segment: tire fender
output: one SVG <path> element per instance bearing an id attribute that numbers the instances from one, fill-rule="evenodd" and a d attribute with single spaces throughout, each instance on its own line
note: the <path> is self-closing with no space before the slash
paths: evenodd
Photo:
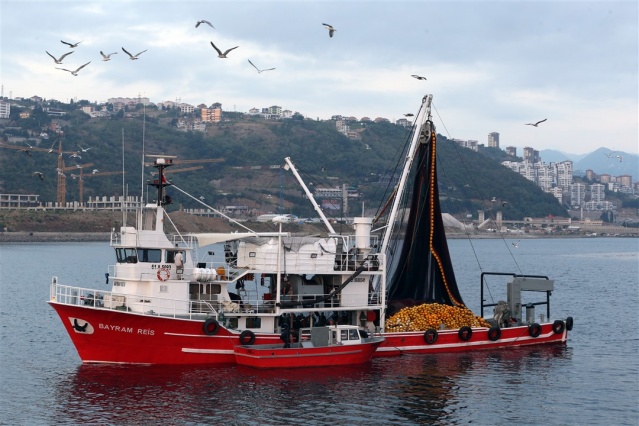
<path id="1" fill-rule="evenodd" d="M 220 327 L 218 321 L 213 318 L 208 318 L 203 324 L 203 330 L 204 334 L 211 336 L 217 334 L 217 331 L 218 333 Z"/>

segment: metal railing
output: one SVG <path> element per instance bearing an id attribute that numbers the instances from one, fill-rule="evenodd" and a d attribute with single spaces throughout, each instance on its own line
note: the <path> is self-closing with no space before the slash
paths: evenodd
<path id="1" fill-rule="evenodd" d="M 156 297 L 134 294 L 114 294 L 110 291 L 105 291 L 64 285 L 57 283 L 57 277 L 53 277 L 50 289 L 50 301 L 61 304 L 131 312 L 136 314 L 158 316 L 175 318 L 200 319 L 204 317 L 212 317 L 217 318 L 219 313 L 212 303 L 220 305 L 216 301 L 198 300 L 185 300 Z"/>

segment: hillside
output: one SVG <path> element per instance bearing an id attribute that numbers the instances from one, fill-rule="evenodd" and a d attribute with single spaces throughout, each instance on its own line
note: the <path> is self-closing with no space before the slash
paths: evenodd
<path id="1" fill-rule="evenodd" d="M 175 155 L 181 160 L 215 159 L 220 161 L 188 164 L 202 169 L 168 175 L 175 185 L 212 206 L 245 205 L 258 214 L 277 211 L 294 213 L 301 217 L 315 215 L 291 172 L 271 167 L 284 164 L 284 157 L 291 157 L 308 187 L 336 187 L 344 185 L 359 192 L 363 198 L 351 207 L 350 215 L 359 214 L 363 203 L 367 209 L 374 209 L 386 199 L 390 190 L 389 175 L 395 172 L 409 133 L 408 129 L 389 123 L 353 123 L 350 128 L 361 133 L 361 141 L 354 141 L 338 132 L 333 121 L 286 120 L 274 121 L 237 116 L 208 127 L 206 133 L 178 131 L 168 125 L 175 120 L 170 113 L 150 110 L 146 117 L 89 119 L 87 115 L 74 110 L 61 124 L 64 135 L 61 141 L 63 151 L 70 153 L 88 148 L 80 160 L 63 153 L 66 170 L 66 201 L 79 201 L 81 185 L 84 202 L 91 196 L 119 196 L 125 187 L 129 194 L 139 194 L 142 182 L 152 178 L 153 168 L 145 168 L 143 180 L 140 175 L 143 144 L 145 153 Z M 501 166 L 498 161 L 479 153 L 462 148 L 440 136 L 438 169 L 443 210 L 460 217 L 491 208 L 491 198 L 509 203 L 503 210 L 505 219 L 520 219 L 526 216 L 567 216 L 566 212 L 555 199 L 521 176 Z M 58 140 L 35 137 L 40 133 L 31 131 L 26 143 L 45 149 L 28 155 L 18 150 L 0 149 L 0 193 L 38 194 L 40 201 L 56 201 L 58 155 L 46 152 L 52 145 L 57 147 Z M 197 202 L 172 189 L 174 204 L 170 209 L 202 207 Z M 23 144 L 15 135 L 9 140 L 5 135 L 6 143 Z M 43 173 L 43 180 L 32 175 L 36 170 Z M 85 164 L 81 181 L 78 166 Z M 187 168 L 175 165 L 173 170 Z"/>
<path id="2" fill-rule="evenodd" d="M 30 211 L 6 210 L 0 212 L 0 241 L 3 235 L 2 231 L 32 233 L 110 233 L 114 228 L 119 229 L 122 223 L 122 212 L 98 211 Z M 208 232 L 226 232 L 245 231 L 245 229 L 224 219 L 218 218 L 196 216 L 182 212 L 175 212 L 170 214 L 171 219 L 181 233 Z M 307 235 L 314 234 L 326 234 L 326 230 L 323 224 L 301 224 L 283 224 L 283 231 Z M 277 225 L 272 223 L 254 222 L 248 222 L 244 225 L 257 232 L 277 232 Z M 165 230 L 169 233 L 175 233 L 174 229 L 167 226 Z M 134 220 L 132 213 L 127 220 Z"/>

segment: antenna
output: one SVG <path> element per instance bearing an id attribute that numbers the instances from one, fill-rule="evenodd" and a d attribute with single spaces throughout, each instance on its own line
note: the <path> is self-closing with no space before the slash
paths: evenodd
<path id="1" fill-rule="evenodd" d="M 142 147 L 141 170 L 141 203 L 144 197 L 144 171 L 145 165 L 144 161 L 145 153 L 145 105 L 143 105 L 143 118 L 142 141 Z"/>
<path id="2" fill-rule="evenodd" d="M 123 227 L 126 227 L 126 200 L 125 177 L 125 152 L 124 147 L 125 149 L 124 138 L 124 130 L 122 127 L 121 131 L 122 135 L 122 172 L 123 170 L 122 177 L 122 184 L 123 198 L 121 208 L 122 206 L 123 223 Z"/>

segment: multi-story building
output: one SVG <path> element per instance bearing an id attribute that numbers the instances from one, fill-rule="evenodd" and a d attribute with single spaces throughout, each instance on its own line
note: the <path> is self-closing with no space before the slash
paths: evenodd
<path id="1" fill-rule="evenodd" d="M 492 132 L 488 134 L 488 138 L 487 145 L 489 147 L 499 148 L 499 133 L 497 132 Z"/>
<path id="2" fill-rule="evenodd" d="M 540 162 L 541 160 L 539 155 L 539 151 L 534 149 L 530 147 L 524 147 L 524 153 L 523 157 L 525 162 L 536 163 Z"/>
<path id="3" fill-rule="evenodd" d="M 544 191 L 547 191 L 555 185 L 556 181 L 556 175 L 555 171 L 552 167 L 548 167 L 543 163 L 538 163 L 534 165 L 536 170 L 536 175 L 537 179 L 536 182 Z"/>
<path id="4" fill-rule="evenodd" d="M 193 113 L 195 109 L 196 108 L 192 105 L 184 103 L 180 103 L 179 105 L 178 103 L 178 107 L 182 113 L 187 114 Z"/>
<path id="5" fill-rule="evenodd" d="M 478 151 L 478 146 L 479 144 L 477 140 L 469 140 L 453 139 L 451 140 L 459 145 L 459 146 L 470 149 L 476 152 Z"/>
<path id="6" fill-rule="evenodd" d="M 10 103 L 4 100 L 0 100 L 0 118 L 9 118 L 10 112 Z"/>
<path id="7" fill-rule="evenodd" d="M 585 185 L 580 183 L 573 183 L 570 187 L 571 200 L 570 202 L 571 206 L 580 206 L 584 203 L 585 199 Z"/>
<path id="8" fill-rule="evenodd" d="M 507 147 L 506 148 L 506 152 L 508 156 L 516 157 L 518 155 L 516 154 L 517 148 L 513 146 L 509 146 Z"/>
<path id="9" fill-rule="evenodd" d="M 555 187 L 547 189 L 549 190 L 546 191 L 551 194 L 557 199 L 559 203 L 563 203 L 563 189 L 560 187 Z"/>
<path id="10" fill-rule="evenodd" d="M 554 166 L 556 177 L 556 185 L 564 188 L 568 188 L 573 182 L 573 161 L 563 161 L 558 163 L 550 163 Z"/>
<path id="11" fill-rule="evenodd" d="M 622 187 L 632 188 L 632 176 L 628 175 L 620 175 L 622 176 L 617 176 L 617 181 L 620 185 Z"/>
<path id="12" fill-rule="evenodd" d="M 593 184 L 591 185 L 590 186 L 590 190 L 591 196 L 590 201 L 597 203 L 601 203 L 604 200 L 605 196 L 605 185 L 601 184 Z"/>
<path id="13" fill-rule="evenodd" d="M 221 121 L 221 118 L 222 112 L 221 108 L 205 108 L 201 109 L 201 118 L 203 122 L 214 122 L 216 123 Z"/>

